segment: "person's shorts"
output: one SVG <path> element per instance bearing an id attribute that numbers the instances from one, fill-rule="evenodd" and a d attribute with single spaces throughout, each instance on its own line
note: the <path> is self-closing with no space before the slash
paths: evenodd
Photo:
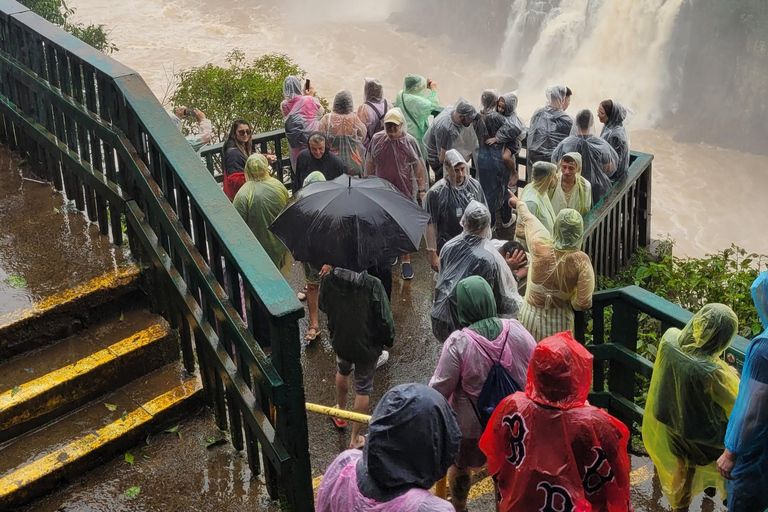
<path id="1" fill-rule="evenodd" d="M 373 389 L 373 383 L 376 366 L 377 361 L 364 364 L 355 364 L 347 361 L 336 355 L 337 372 L 343 376 L 349 376 L 354 370 L 354 377 L 355 395 L 369 396 Z"/>
<path id="2" fill-rule="evenodd" d="M 321 270 L 321 268 L 314 265 L 306 262 L 302 262 L 304 272 L 307 285 L 320 285 L 320 278 L 319 274 Z"/>

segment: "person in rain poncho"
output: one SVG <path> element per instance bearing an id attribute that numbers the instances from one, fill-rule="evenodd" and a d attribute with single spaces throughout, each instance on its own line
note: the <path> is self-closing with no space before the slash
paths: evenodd
<path id="1" fill-rule="evenodd" d="M 725 450 L 718 461 L 718 468 L 722 476 L 727 479 L 728 506 L 729 512 L 743 512 L 768 510 L 768 427 L 768 331 L 765 331 L 753 339 L 747 351 L 737 399 L 730 417 L 725 439 Z M 752 285 L 752 296 L 764 328 L 768 328 L 768 272 L 763 272 Z"/>
<path id="2" fill-rule="evenodd" d="M 190 110 L 182 106 L 174 109 L 170 112 L 170 116 L 177 128 L 182 131 L 185 119 L 193 120 L 197 125 L 197 129 L 185 137 L 185 138 L 195 152 L 199 152 L 203 147 L 211 143 L 212 135 L 212 123 L 203 112 L 198 109 L 191 110 L 195 117 L 190 116 Z"/>
<path id="3" fill-rule="evenodd" d="M 303 91 L 299 78 L 295 76 L 287 76 L 283 83 L 283 100 L 281 104 L 281 110 L 284 117 L 285 132 L 289 143 L 291 164 L 295 170 L 298 156 L 307 147 L 309 134 L 317 129 L 318 120 L 323 116 L 323 108 L 318 99 L 314 97 L 314 91 L 312 87 Z"/>
<path id="4" fill-rule="evenodd" d="M 267 160 L 262 154 L 254 154 L 249 157 L 246 163 L 245 170 L 246 183 L 241 187 L 234 199 L 233 205 L 249 227 L 276 267 L 286 276 L 290 271 L 290 254 L 283 244 L 268 228 L 274 220 L 286 206 L 289 196 L 288 192 L 284 185 L 270 175 Z"/>
<path id="5" fill-rule="evenodd" d="M 232 202 L 246 180 L 244 169 L 247 161 L 253 152 L 252 130 L 247 122 L 243 120 L 235 120 L 232 126 L 228 138 L 222 146 L 222 153 L 223 191 Z M 276 155 L 262 154 L 270 164 L 276 162 Z"/>
<path id="6" fill-rule="evenodd" d="M 448 399 L 456 414 L 462 433 L 462 440 L 456 461 L 449 471 L 449 480 L 452 502 L 457 510 L 465 511 L 471 473 L 470 469 L 485 466 L 486 458 L 477 446 L 483 430 L 475 409 L 477 400 L 494 362 L 499 361 L 521 390 L 525 388 L 527 370 L 536 342 L 517 320 L 502 320 L 497 317 L 496 302 L 489 284 L 480 276 L 470 276 L 459 282 L 456 289 L 459 322 L 464 329 L 455 331 L 445 342 L 439 362 L 429 385 Z"/>
<path id="7" fill-rule="evenodd" d="M 300 153 L 297 159 L 296 166 L 296 177 L 298 184 L 302 184 L 312 172 L 318 171 L 322 173 L 326 180 L 331 180 L 347 172 L 347 167 L 343 161 L 329 150 L 326 136 L 321 132 L 314 132 L 309 136 L 309 140 L 308 148 Z"/>
<path id="8" fill-rule="evenodd" d="M 626 175 L 628 169 L 630 164 L 630 143 L 629 136 L 624 125 L 629 111 L 622 105 L 609 99 L 601 102 L 597 112 L 598 118 L 604 125 L 600 137 L 609 143 L 609 145 L 617 152 L 617 168 L 611 177 L 612 181 L 617 181 Z"/>
<path id="9" fill-rule="evenodd" d="M 594 117 L 589 110 L 581 110 L 577 115 L 572 134 L 558 145 L 552 155 L 552 163 L 558 163 L 566 153 L 578 152 L 582 157 L 582 176 L 590 182 L 592 188 L 593 204 L 597 204 L 608 192 L 612 185 L 610 177 L 614 174 L 617 167 L 618 157 L 615 150 L 604 139 L 594 136 Z"/>
<path id="10" fill-rule="evenodd" d="M 334 408 L 344 409 L 347 403 L 350 375 L 354 371 L 354 385 L 355 389 L 354 412 L 365 414 L 368 410 L 370 393 L 373 389 L 374 371 L 389 358 L 384 348 L 392 347 L 395 337 L 395 327 L 388 297 L 381 281 L 366 271 L 356 272 L 347 269 L 335 268 L 321 279 L 319 309 L 326 313 L 332 346 L 336 356 L 337 371 L 335 381 L 337 403 Z M 361 448 L 365 441 L 359 433 L 363 425 L 354 422 L 352 430 L 349 449 Z M 346 426 L 346 421 L 333 418 L 334 424 L 339 428 Z"/>
<path id="11" fill-rule="evenodd" d="M 374 135 L 384 129 L 384 118 L 390 107 L 387 101 L 383 96 L 384 92 L 383 84 L 379 79 L 371 78 L 366 78 L 364 88 L 364 103 L 357 109 L 357 116 L 363 123 L 366 127 L 366 135 L 363 141 L 366 150 L 369 148 L 370 142 Z"/>
<path id="12" fill-rule="evenodd" d="M 564 112 L 570 104 L 571 96 L 571 90 L 564 86 L 552 86 L 546 89 L 547 104 L 535 112 L 531 119 L 528 130 L 527 155 L 529 169 L 535 163 L 541 161 L 552 162 L 552 153 L 558 145 L 562 141 L 571 134 L 573 119 Z"/>
<path id="13" fill-rule="evenodd" d="M 442 478 L 455 459 L 461 439 L 461 434 L 453 410 L 440 393 L 422 384 L 402 384 L 388 391 L 377 405 L 371 417 L 367 442 L 362 450 L 348 450 L 340 454 L 325 471 L 317 496 L 316 512 L 455 512 L 451 504 L 433 495 L 429 489 Z"/>
<path id="14" fill-rule="evenodd" d="M 438 340 L 443 342 L 455 331 L 461 328 L 457 302 L 457 285 L 462 279 L 474 275 L 482 277 L 486 280 L 492 289 L 498 313 L 504 317 L 516 318 L 523 300 L 517 291 L 517 283 L 513 274 L 513 270 L 490 240 L 490 214 L 486 206 L 476 201 L 471 201 L 467 207 L 461 221 L 463 232 L 445 244 L 441 252 L 433 306 L 430 313 L 433 333 Z"/>
<path id="15" fill-rule="evenodd" d="M 477 137 L 471 126 L 477 114 L 476 108 L 463 99 L 459 99 L 455 105 L 447 107 L 438 115 L 434 122 L 426 131 L 423 140 L 429 165 L 435 173 L 435 181 L 443 178 L 443 166 L 447 152 L 452 149 L 456 149 L 463 156 L 465 160 L 472 156 L 478 145 Z"/>
<path id="16" fill-rule="evenodd" d="M 686 510 L 695 496 L 706 488 L 714 487 L 725 493 L 724 480 L 718 471 L 717 460 L 723 451 L 728 418 L 734 405 L 740 380 L 720 357 L 732 342 L 738 330 L 738 320 L 735 313 L 725 305 L 713 303 L 703 307 L 682 330 L 674 328 L 667 330 L 660 342 L 648 393 L 642 428 L 643 442 L 654 463 L 664 493 L 674 510 Z"/>
<path id="17" fill-rule="evenodd" d="M 499 99 L 498 93 L 494 90 L 485 90 L 481 96 L 482 109 L 474 121 L 474 128 L 479 146 L 475 157 L 478 179 L 482 187 L 491 212 L 492 226 L 496 223 L 496 213 L 506 204 L 508 186 L 510 179 L 510 174 L 503 161 L 504 145 L 497 142 L 496 135 L 499 129 L 504 125 L 506 118 L 496 110 Z"/>
<path id="18" fill-rule="evenodd" d="M 556 185 L 552 193 L 551 202 L 555 215 L 564 209 L 569 208 L 576 210 L 584 217 L 588 214 L 592 207 L 592 201 L 591 184 L 581 175 L 582 159 L 579 153 L 574 152 L 566 154 L 562 157 L 559 163 L 559 171 Z"/>
<path id="19" fill-rule="evenodd" d="M 394 106 L 401 108 L 407 122 L 408 132 L 419 142 L 421 154 L 426 158 L 427 153 L 422 141 L 428 127 L 428 120 L 433 110 L 439 107 L 439 99 L 436 89 L 438 84 L 417 74 L 407 74 L 404 80 L 404 86 L 398 93 Z"/>
<path id="20" fill-rule="evenodd" d="M 550 198 L 550 193 L 557 183 L 557 167 L 551 163 L 543 162 L 538 162 L 533 165 L 531 183 L 524 188 L 520 198 L 528 207 L 528 211 L 538 219 L 548 233 L 552 234 L 556 216 Z M 522 218 L 517 218 L 516 239 L 522 243 L 524 247 L 528 249 L 525 233 L 525 226 Z"/>
<path id="21" fill-rule="evenodd" d="M 521 322 L 537 341 L 560 332 L 574 329 L 574 310 L 584 311 L 591 308 L 595 284 L 595 275 L 589 256 L 580 250 L 583 236 L 583 219 L 577 211 L 565 208 L 556 216 L 552 235 L 528 209 L 527 205 L 513 195 L 510 202 L 524 222 L 526 239 L 530 253 L 525 297 L 519 316 Z"/>
<path id="22" fill-rule="evenodd" d="M 363 159 L 365 152 L 363 141 L 366 135 L 366 127 L 354 112 L 353 100 L 350 91 L 345 89 L 337 93 L 334 99 L 332 112 L 324 116 L 319 123 L 318 130 L 325 134 L 331 151 L 343 160 L 350 175 L 363 176 Z"/>
<path id="23" fill-rule="evenodd" d="M 443 246 L 446 242 L 462 232 L 460 221 L 468 204 L 473 200 L 486 204 L 486 200 L 479 182 L 470 176 L 467 163 L 458 151 L 451 150 L 446 153 L 446 174 L 444 178 L 436 182 L 427 193 L 423 201 L 423 207 L 430 215 L 430 220 L 427 226 L 425 237 L 431 265 L 434 270 L 438 271 L 438 257 Z"/>
<path id="24" fill-rule="evenodd" d="M 593 357 L 588 350 L 573 338 L 570 332 L 563 332 L 542 341 L 535 347 L 528 371 L 525 392 L 517 392 L 501 401 L 495 410 L 481 438 L 479 446 L 488 459 L 488 470 L 497 485 L 498 511 L 505 512 L 576 511 L 627 512 L 632 510 L 630 502 L 630 463 L 627 451 L 629 432 L 626 426 L 603 410 L 589 405 L 586 401 L 591 386 Z"/>
<path id="25" fill-rule="evenodd" d="M 385 124 L 385 131 L 374 135 L 370 145 L 366 160 L 366 175 L 375 175 L 389 182 L 406 197 L 422 201 L 426 192 L 424 180 L 423 161 L 417 141 L 408 133 L 404 117 L 400 109 L 396 107 L 389 110 L 384 118 Z M 402 255 L 402 276 L 406 281 L 414 277 L 410 254 Z"/>

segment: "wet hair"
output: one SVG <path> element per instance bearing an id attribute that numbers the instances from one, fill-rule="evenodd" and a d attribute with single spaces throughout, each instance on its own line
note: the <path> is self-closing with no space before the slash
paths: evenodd
<path id="1" fill-rule="evenodd" d="M 512 240 L 514 241 L 509 241 L 504 244 L 501 248 L 500 252 L 504 255 L 508 254 L 512 254 L 516 251 L 526 252 L 524 248 L 520 242 Z"/>
<path id="2" fill-rule="evenodd" d="M 314 132 L 310 137 L 309 136 L 308 143 L 312 143 L 317 144 L 322 143 L 325 145 L 327 142 L 326 138 L 323 133 L 318 132 Z"/>
<path id="3" fill-rule="evenodd" d="M 613 111 L 613 101 L 609 99 L 608 99 L 601 102 L 600 105 L 603 109 L 606 115 L 610 118 Z"/>
<path id="4" fill-rule="evenodd" d="M 578 164 L 578 162 L 572 157 L 566 154 L 562 157 L 561 161 L 564 162 L 571 164 L 571 163 L 579 165 Z"/>
<path id="5" fill-rule="evenodd" d="M 593 116 L 590 110 L 584 109 L 579 112 L 576 116 L 575 121 L 579 129 L 585 131 L 589 129 L 593 122 Z"/>
<path id="6" fill-rule="evenodd" d="M 572 92 L 570 88 L 566 87 L 566 97 L 571 96 L 572 96 Z"/>

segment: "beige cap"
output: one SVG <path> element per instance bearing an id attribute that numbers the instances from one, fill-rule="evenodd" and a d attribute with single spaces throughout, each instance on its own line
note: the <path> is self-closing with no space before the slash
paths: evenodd
<path id="1" fill-rule="evenodd" d="M 384 123 L 393 123 L 401 126 L 404 122 L 404 116 L 399 108 L 396 107 L 389 110 L 384 117 Z"/>

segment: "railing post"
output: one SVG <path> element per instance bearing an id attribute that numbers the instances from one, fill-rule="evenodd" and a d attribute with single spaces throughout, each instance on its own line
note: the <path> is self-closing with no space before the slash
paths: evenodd
<path id="1" fill-rule="evenodd" d="M 281 476 L 282 488 L 288 495 L 280 497 L 281 501 L 287 500 L 291 511 L 298 512 L 310 511 L 314 509 L 314 503 L 309 452 L 308 430 L 303 381 L 303 373 L 300 360 L 301 356 L 300 334 L 297 319 L 271 319 L 270 326 L 272 345 L 272 362 L 285 383 L 286 391 L 286 404 L 279 407 L 275 426 L 278 437 L 284 442 L 291 459 L 290 466 L 283 469 Z"/>
<path id="2" fill-rule="evenodd" d="M 645 248 L 649 247 L 651 243 L 651 217 L 652 195 L 652 161 L 639 179 L 639 184 L 640 188 L 639 197 L 639 214 L 638 218 L 639 226 L 639 246 Z"/>
<path id="3" fill-rule="evenodd" d="M 624 347 L 630 351 L 636 354 L 638 341 L 638 322 L 639 314 L 636 308 L 627 302 L 619 300 L 613 304 L 613 314 L 611 324 L 611 342 Z M 624 398 L 631 403 L 635 403 L 635 371 L 613 359 L 610 363 L 610 371 L 608 379 L 609 391 L 614 394 Z M 632 418 L 624 417 L 619 417 L 626 425 L 631 425 Z"/>

